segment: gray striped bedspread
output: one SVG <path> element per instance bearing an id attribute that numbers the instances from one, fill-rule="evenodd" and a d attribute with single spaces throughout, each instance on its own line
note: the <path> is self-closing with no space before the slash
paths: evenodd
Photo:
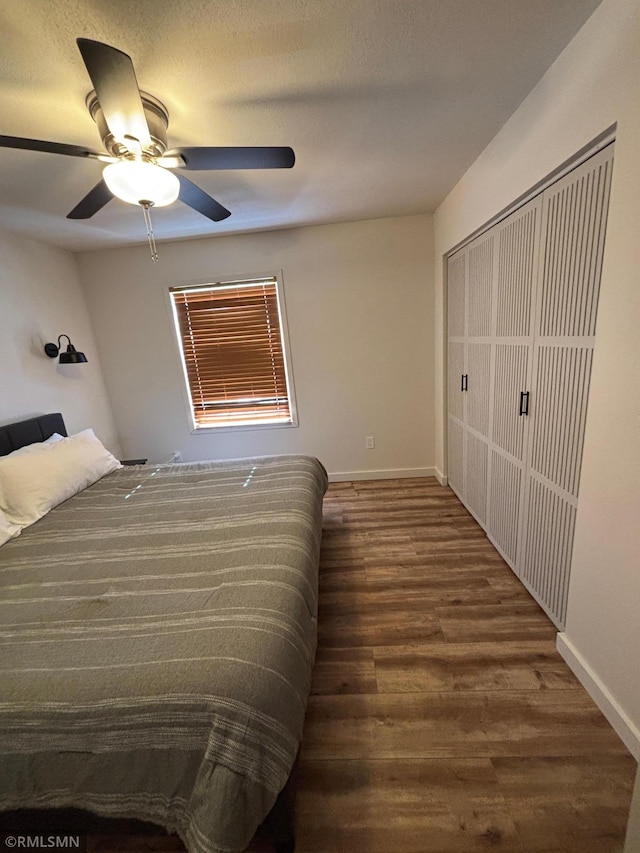
<path id="1" fill-rule="evenodd" d="M 109 475 L 55 509 L 0 550 L 0 810 L 76 806 L 102 815 L 141 818 L 178 832 L 191 853 L 225 853 L 244 850 L 286 782 L 300 743 L 316 643 L 317 577 L 326 473 L 318 461 L 302 455 L 179 465 L 126 467 Z"/>

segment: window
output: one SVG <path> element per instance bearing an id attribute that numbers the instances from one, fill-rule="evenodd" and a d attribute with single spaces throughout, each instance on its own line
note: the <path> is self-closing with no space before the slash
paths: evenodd
<path id="1" fill-rule="evenodd" d="M 195 428 L 270 425 L 294 425 L 296 421 L 284 340 L 284 315 L 278 280 L 275 276 L 262 279 L 222 282 L 199 286 L 170 289 L 170 293 Z"/>

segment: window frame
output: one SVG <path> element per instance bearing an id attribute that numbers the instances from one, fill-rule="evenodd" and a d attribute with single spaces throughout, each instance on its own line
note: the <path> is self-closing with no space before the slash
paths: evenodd
<path id="1" fill-rule="evenodd" d="M 182 391 L 191 434 L 196 435 L 217 434 L 229 432 L 233 433 L 256 430 L 298 428 L 298 418 L 286 306 L 282 270 L 229 276 L 193 282 L 175 283 L 167 287 L 166 296 L 173 332 L 173 337 L 182 374 Z M 182 346 L 181 335 L 176 308 L 172 295 L 173 291 L 231 286 L 262 280 L 275 280 L 277 303 L 280 326 L 280 331 L 291 422 L 262 422 L 199 426 L 196 420 L 185 359 Z"/>

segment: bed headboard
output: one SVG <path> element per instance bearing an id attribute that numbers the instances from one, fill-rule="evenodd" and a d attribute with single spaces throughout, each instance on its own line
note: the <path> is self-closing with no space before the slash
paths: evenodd
<path id="1" fill-rule="evenodd" d="M 44 441 L 56 432 L 64 436 L 68 435 L 61 413 L 52 413 L 5 425 L 0 427 L 0 456 L 6 455 L 24 446 L 34 443 Z"/>

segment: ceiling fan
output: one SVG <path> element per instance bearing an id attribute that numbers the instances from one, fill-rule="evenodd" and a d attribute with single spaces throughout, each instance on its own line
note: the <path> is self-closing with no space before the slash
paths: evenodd
<path id="1" fill-rule="evenodd" d="M 139 90 L 132 61 L 127 54 L 109 45 L 86 38 L 78 38 L 77 43 L 94 89 L 86 96 L 87 107 L 98 128 L 106 153 L 69 144 L 0 135 L 0 147 L 23 149 L 94 159 L 106 163 L 101 180 L 66 216 L 71 219 L 89 219 L 115 197 L 143 208 L 153 258 L 157 257 L 149 213 L 151 207 L 168 205 L 178 199 L 216 223 L 230 216 L 230 211 L 176 170 L 210 170 L 292 168 L 296 159 L 291 147 L 181 147 L 168 150 L 167 140 L 168 112 L 164 105 L 152 95 Z"/>

